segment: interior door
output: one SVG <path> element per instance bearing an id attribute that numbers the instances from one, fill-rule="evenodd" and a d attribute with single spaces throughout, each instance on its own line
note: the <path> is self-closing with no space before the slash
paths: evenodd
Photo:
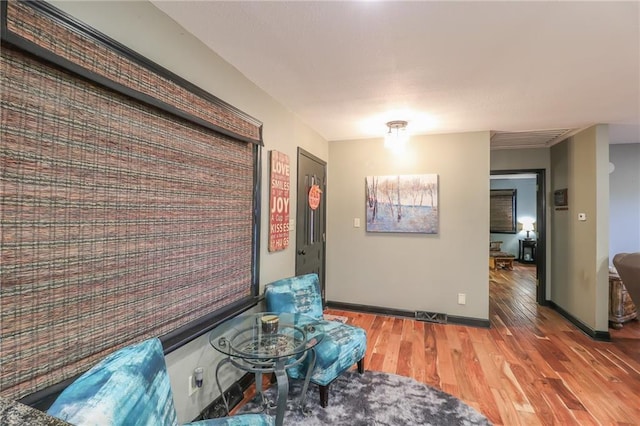
<path id="1" fill-rule="evenodd" d="M 297 194 L 296 237 L 296 276 L 315 272 L 319 275 L 323 304 L 326 300 L 325 293 L 325 252 L 326 246 L 325 242 L 326 188 L 326 163 L 318 158 L 298 147 Z"/>

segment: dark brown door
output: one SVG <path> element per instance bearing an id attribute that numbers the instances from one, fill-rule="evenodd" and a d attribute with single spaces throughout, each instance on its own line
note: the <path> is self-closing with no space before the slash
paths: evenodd
<path id="1" fill-rule="evenodd" d="M 317 272 L 320 282 L 323 302 L 325 302 L 325 248 L 326 180 L 326 163 L 318 158 L 298 147 L 297 194 L 296 241 L 296 275 L 300 275 Z"/>

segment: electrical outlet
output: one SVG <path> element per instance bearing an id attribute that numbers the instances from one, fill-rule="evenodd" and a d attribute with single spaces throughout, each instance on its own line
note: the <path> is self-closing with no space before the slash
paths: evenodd
<path id="1" fill-rule="evenodd" d="M 200 389 L 196 386 L 195 385 L 195 381 L 192 375 L 191 374 L 188 378 L 188 395 L 190 396 L 197 392 Z"/>
<path id="2" fill-rule="evenodd" d="M 466 303 L 466 294 L 464 293 L 459 293 L 458 296 L 458 304 L 463 305 L 467 304 Z"/>

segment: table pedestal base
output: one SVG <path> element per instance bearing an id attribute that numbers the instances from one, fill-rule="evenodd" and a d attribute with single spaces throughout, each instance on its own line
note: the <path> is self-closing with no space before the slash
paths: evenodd
<path id="1" fill-rule="evenodd" d="M 272 407 L 264 395 L 262 380 L 263 374 L 268 373 L 273 373 L 276 378 L 278 393 L 276 404 L 276 411 L 275 426 L 282 426 L 286 408 L 286 404 L 289 388 L 289 382 L 286 370 L 303 362 L 306 357 L 310 355 L 310 358 L 299 403 L 300 407 L 304 415 L 308 413 L 306 406 L 306 396 L 311 374 L 316 360 L 315 350 L 312 348 L 302 354 L 298 359 L 288 364 L 286 363 L 289 359 L 279 359 L 275 361 L 269 362 L 264 361 L 253 363 L 245 359 L 241 359 L 233 357 L 228 357 L 222 360 L 218 365 L 215 372 L 217 386 L 226 409 L 227 415 L 231 413 L 219 379 L 219 371 L 225 365 L 230 363 L 241 370 L 254 373 L 255 375 L 256 390 L 262 399 L 263 403 L 263 410 Z"/>

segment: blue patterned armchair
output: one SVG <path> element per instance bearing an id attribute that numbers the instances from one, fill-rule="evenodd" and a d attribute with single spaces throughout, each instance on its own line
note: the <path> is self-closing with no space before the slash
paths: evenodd
<path id="1" fill-rule="evenodd" d="M 177 417 L 162 347 L 160 342 L 156 337 L 121 349 L 111 354 L 78 378 L 61 393 L 46 413 L 75 425 L 101 425 L 110 426 L 127 425 L 172 426 L 177 425 Z M 269 426 L 273 424 L 272 417 L 260 414 L 243 415 L 188 423 L 193 426 Z"/>
<path id="2" fill-rule="evenodd" d="M 329 385 L 341 374 L 357 362 L 359 374 L 364 372 L 364 357 L 367 345 L 366 332 L 361 328 L 334 321 L 327 321 L 323 319 L 323 310 L 318 275 L 314 273 L 300 276 L 282 279 L 267 285 L 265 291 L 267 310 L 271 312 L 280 313 L 284 312 L 301 314 L 313 318 L 315 322 L 322 324 L 324 331 L 323 340 L 315 347 L 316 361 L 310 380 L 319 386 L 321 407 L 327 407 Z M 287 370 L 290 377 L 294 379 L 303 379 L 307 370 L 306 362 Z"/>

